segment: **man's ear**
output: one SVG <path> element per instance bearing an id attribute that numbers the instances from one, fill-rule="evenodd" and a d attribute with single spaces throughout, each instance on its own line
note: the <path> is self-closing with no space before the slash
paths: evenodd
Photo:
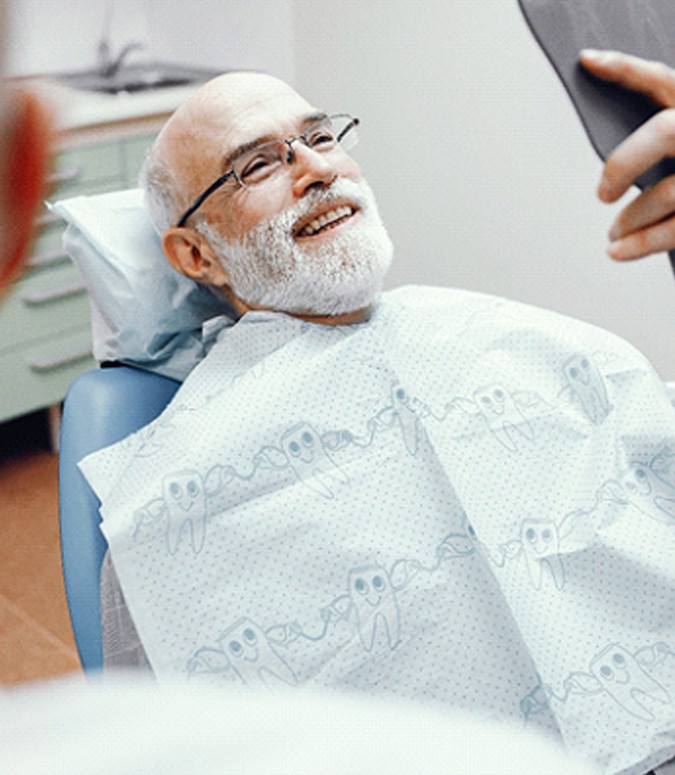
<path id="1" fill-rule="evenodd" d="M 175 269 L 195 281 L 209 284 L 219 288 L 223 288 L 229 285 L 229 278 L 227 273 L 206 239 L 194 229 L 182 227 L 172 227 L 165 231 L 162 238 L 162 244 L 165 255 Z"/>
<path id="2" fill-rule="evenodd" d="M 50 158 L 53 139 L 51 129 L 51 115 L 35 95 L 27 92 L 17 92 L 12 95 L 4 136 L 2 189 L 0 193 L 2 210 L 3 234 L 0 244 L 0 287 L 6 284 L 18 271 L 26 254 L 29 242 L 33 234 L 34 220 L 37 207 L 44 194 L 46 173 Z"/>

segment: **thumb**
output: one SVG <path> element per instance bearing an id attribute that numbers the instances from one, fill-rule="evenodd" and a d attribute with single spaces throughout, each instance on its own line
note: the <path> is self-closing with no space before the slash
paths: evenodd
<path id="1" fill-rule="evenodd" d="M 607 81 L 643 94 L 657 104 L 664 107 L 675 107 L 675 71 L 665 64 L 614 51 L 599 51 L 585 48 L 580 54 L 579 59 L 584 68 L 594 75 Z"/>

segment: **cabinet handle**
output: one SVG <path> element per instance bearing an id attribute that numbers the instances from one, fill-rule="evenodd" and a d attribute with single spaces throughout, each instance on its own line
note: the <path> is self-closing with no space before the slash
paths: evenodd
<path id="1" fill-rule="evenodd" d="M 32 371 L 43 373 L 89 358 L 92 354 L 90 345 L 86 347 L 81 348 L 50 357 L 40 358 L 29 362 L 29 366 Z"/>
<path id="2" fill-rule="evenodd" d="M 39 267 L 43 267 L 59 263 L 69 258 L 67 251 L 56 249 L 55 250 L 47 251 L 43 253 L 34 255 L 28 260 L 28 266 L 34 268 Z"/>
<path id="3" fill-rule="evenodd" d="M 39 305 L 55 301 L 75 295 L 86 292 L 84 284 L 78 281 L 53 288 L 43 291 L 37 291 L 27 292 L 21 295 L 21 300 L 28 305 Z"/>
<path id="4" fill-rule="evenodd" d="M 79 179 L 83 173 L 83 168 L 80 166 L 76 166 L 67 168 L 53 172 L 48 177 L 48 184 L 58 185 Z"/>

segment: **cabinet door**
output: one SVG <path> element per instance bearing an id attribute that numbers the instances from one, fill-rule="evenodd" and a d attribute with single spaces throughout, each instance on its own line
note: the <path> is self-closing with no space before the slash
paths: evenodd
<path id="1" fill-rule="evenodd" d="M 90 354 L 91 344 L 89 332 L 85 330 L 29 344 L 20 349 L 8 350 L 0 354 L 0 372 L 3 382 L 3 388 L 0 392 L 0 419 L 7 419 L 31 412 L 41 408 L 59 403 L 64 397 L 69 386 L 80 373 L 95 366 Z"/>
<path id="2" fill-rule="evenodd" d="M 138 180 L 140 171 L 149 150 L 156 136 L 155 134 L 151 134 L 132 138 L 123 141 L 124 169 L 126 187 L 130 188 L 134 188 L 138 186 Z"/>
<path id="3" fill-rule="evenodd" d="M 81 372 L 95 366 L 91 353 L 91 341 L 88 300 L 79 276 L 62 247 L 63 223 L 44 207 L 36 218 L 36 234 L 26 272 L 6 296 L 0 309 L 0 372 L 3 376 L 3 389 L 0 401 L 0 421 L 60 402 L 73 379 Z M 48 185 L 48 197 L 52 200 L 78 195 L 100 193 L 125 187 L 125 167 L 124 140 L 112 141 L 65 149 L 56 156 Z"/>
<path id="4" fill-rule="evenodd" d="M 72 263 L 61 263 L 47 271 L 35 272 L 16 283 L 12 293 L 0 304 L 0 330 L 5 349 L 15 350 L 34 342 L 48 340 L 62 333 L 78 330 L 87 330 L 89 325 L 89 303 L 84 284 Z"/>
<path id="5" fill-rule="evenodd" d="M 124 158 L 122 141 L 118 140 L 112 142 L 106 142 L 71 148 L 61 151 L 57 157 L 52 177 L 58 189 L 58 198 L 97 191 L 114 190 L 122 183 L 124 175 Z"/>
<path id="6" fill-rule="evenodd" d="M 26 273 L 6 296 L 0 311 L 0 372 L 4 377 L 2 396 L 0 400 L 0 421 L 62 401 L 69 384 L 79 373 L 96 365 L 91 355 L 91 341 L 88 299 L 78 275 L 62 246 L 63 222 L 43 207 L 36 220 L 36 234 Z M 101 193 L 137 186 L 139 171 L 156 134 L 152 133 L 72 147 L 62 150 L 55 159 L 47 197 L 52 201 L 73 196 Z M 12 389 L 4 389 L 11 372 Z"/>

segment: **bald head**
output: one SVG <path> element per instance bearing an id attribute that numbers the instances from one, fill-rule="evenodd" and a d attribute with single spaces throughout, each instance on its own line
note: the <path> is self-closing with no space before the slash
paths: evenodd
<path id="1" fill-rule="evenodd" d="M 161 236 L 165 256 L 179 272 L 222 293 L 238 316 L 252 309 L 273 309 L 337 323 L 363 319 L 391 259 L 391 244 L 377 213 L 372 194 L 363 180 L 358 165 L 342 141 L 359 122 L 344 114 L 330 116 L 318 111 L 286 83 L 267 74 L 238 72 L 226 74 L 210 81 L 176 111 L 159 135 L 145 168 L 144 178 L 150 215 Z"/>
<path id="2" fill-rule="evenodd" d="M 161 169 L 165 184 L 173 188 L 174 206 L 171 220 L 175 223 L 176 215 L 184 210 L 199 192 L 225 171 L 223 163 L 237 147 L 268 136 L 271 128 L 281 116 L 312 112 L 312 106 L 285 82 L 267 74 L 248 72 L 232 72 L 216 77 L 204 85 L 176 111 L 165 125 L 155 143 L 150 162 L 157 169 Z M 155 223 L 160 232 L 168 227 L 169 223 Z"/>

